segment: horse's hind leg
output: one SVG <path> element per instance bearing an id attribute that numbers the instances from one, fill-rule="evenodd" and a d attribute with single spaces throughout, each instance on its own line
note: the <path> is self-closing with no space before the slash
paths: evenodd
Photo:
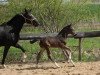
<path id="1" fill-rule="evenodd" d="M 65 46 L 64 48 L 63 46 L 63 48 L 65 52 L 68 56 L 68 62 L 71 62 L 73 65 L 74 67 L 75 65 L 72 59 L 71 58 L 71 50 Z"/>
<path id="2" fill-rule="evenodd" d="M 40 61 L 41 54 L 43 54 L 44 50 L 42 47 L 40 51 L 37 55 L 36 62 L 36 67 L 38 67 L 39 59 Z"/>
<path id="3" fill-rule="evenodd" d="M 66 51 L 62 49 L 62 51 L 66 58 L 66 60 L 68 60 L 68 56 L 69 56 L 67 51 Z"/>
<path id="4" fill-rule="evenodd" d="M 3 68 L 7 67 L 4 65 L 5 59 L 7 55 L 8 51 L 10 47 L 11 46 L 5 46 L 4 49 L 3 56 L 2 63 L 1 63 Z"/>
<path id="5" fill-rule="evenodd" d="M 71 62 L 73 65 L 74 67 L 75 65 L 71 57 L 71 51 L 69 54 L 68 62 Z"/>
<path id="6" fill-rule="evenodd" d="M 53 62 L 54 62 L 57 67 L 61 67 L 51 58 L 51 54 L 49 49 L 47 48 L 46 47 L 47 54 L 49 59 Z"/>
<path id="7" fill-rule="evenodd" d="M 27 56 L 25 53 L 25 49 L 17 43 L 17 44 L 13 46 L 16 48 L 21 49 L 21 51 L 23 52 L 22 59 L 22 60 L 24 63 Z"/>

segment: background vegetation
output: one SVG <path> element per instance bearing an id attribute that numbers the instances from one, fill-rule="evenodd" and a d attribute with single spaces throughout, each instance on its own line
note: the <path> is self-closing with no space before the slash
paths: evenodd
<path id="1" fill-rule="evenodd" d="M 70 23 L 77 25 L 77 23 L 81 22 L 88 23 L 95 22 L 99 22 L 100 20 L 100 5 L 98 4 L 96 4 L 90 3 L 90 0 L 82 0 L 79 2 L 74 2 L 74 0 L 70 1 L 60 0 L 26 0 L 28 1 L 22 0 L 9 0 L 9 4 L 5 5 L 1 5 L 0 8 L 0 14 L 1 20 L 0 18 L 0 23 L 2 23 L 8 20 L 16 14 L 22 12 L 25 8 L 29 8 L 33 10 L 33 13 L 34 15 L 39 21 L 43 26 L 42 29 L 43 30 L 47 32 L 58 32 L 63 26 L 68 24 Z"/>
<path id="2" fill-rule="evenodd" d="M 100 21 L 100 4 L 95 4 L 90 2 L 92 1 L 88 0 L 82 0 L 79 2 L 74 2 L 74 0 L 70 1 L 60 0 L 9 0 L 9 3 L 6 5 L 0 5 L 0 24 L 9 20 L 16 14 L 20 13 L 21 12 L 26 8 L 28 8 L 32 9 L 32 12 L 33 14 L 38 20 L 42 26 L 43 27 L 35 28 L 35 29 L 29 26 L 27 27 L 24 26 L 24 27 L 21 32 L 22 33 L 36 33 L 34 34 L 40 33 L 38 34 L 45 33 L 50 33 L 59 32 L 62 28 L 63 27 L 68 24 L 72 23 L 75 29 L 75 31 L 85 31 L 100 30 L 100 26 L 96 27 Z M 82 50 L 83 56 L 82 60 L 84 61 L 99 60 L 100 60 L 100 38 L 89 38 L 91 39 L 86 38 L 88 39 L 83 39 L 83 44 L 82 42 L 83 48 Z M 28 56 L 28 61 L 33 61 L 35 57 L 35 54 L 33 53 L 38 53 L 36 52 L 40 50 L 39 49 L 38 43 L 37 43 L 33 45 L 29 44 L 29 41 L 19 41 L 20 44 L 26 49 Z M 21 51 L 14 48 L 11 48 L 11 49 L 8 56 L 8 61 L 19 61 L 21 56 Z M 73 51 L 73 59 L 77 61 L 78 51 L 79 50 L 75 47 L 71 47 L 78 45 L 78 40 L 72 39 L 68 39 L 68 46 L 72 46 L 70 47 Z M 53 58 L 55 58 L 57 60 L 63 60 L 64 58 L 60 50 L 58 49 L 54 50 L 54 48 L 52 52 Z M 2 57 L 3 49 L 1 46 L 0 55 L 0 60 Z M 47 59 L 45 52 L 43 57 L 43 59 Z"/>

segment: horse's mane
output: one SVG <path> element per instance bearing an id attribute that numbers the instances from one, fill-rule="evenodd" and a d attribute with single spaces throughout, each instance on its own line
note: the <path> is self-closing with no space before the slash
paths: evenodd
<path id="1" fill-rule="evenodd" d="M 67 30 L 68 32 L 68 26 L 65 26 L 57 35 L 57 37 L 61 37 L 66 38 L 66 34 L 68 34 Z"/>
<path id="2" fill-rule="evenodd" d="M 7 22 L 3 22 L 0 26 L 5 26 L 9 25 L 10 27 L 9 22 L 13 20 L 15 20 L 13 19 L 19 15 L 20 14 L 16 14 L 12 19 Z"/>
<path id="3" fill-rule="evenodd" d="M 5 22 L 0 25 L 1 26 L 6 26 L 7 24 L 7 22 Z"/>

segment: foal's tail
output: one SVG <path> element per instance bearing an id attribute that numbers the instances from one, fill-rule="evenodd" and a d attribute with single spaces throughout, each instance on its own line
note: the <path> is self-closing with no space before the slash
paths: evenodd
<path id="1" fill-rule="evenodd" d="M 36 42 L 41 40 L 39 39 L 42 39 L 42 37 L 36 37 L 31 40 L 30 41 L 31 45 L 32 44 Z"/>

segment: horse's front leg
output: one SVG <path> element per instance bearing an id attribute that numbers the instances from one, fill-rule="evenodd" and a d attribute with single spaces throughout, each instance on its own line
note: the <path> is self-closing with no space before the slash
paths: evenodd
<path id="1" fill-rule="evenodd" d="M 39 53 L 37 54 L 36 61 L 36 67 L 38 67 L 39 59 L 40 61 L 41 56 L 43 53 L 45 49 L 43 48 L 41 48 Z"/>
<path id="2" fill-rule="evenodd" d="M 6 68 L 5 64 L 3 63 L 5 63 L 5 59 L 7 55 L 8 51 L 10 47 L 11 46 L 5 46 L 4 49 L 2 62 L 1 65 L 2 63 L 2 68 Z"/>
<path id="3" fill-rule="evenodd" d="M 60 68 L 60 66 L 51 58 L 51 54 L 49 48 L 46 48 L 48 58 L 53 62 L 54 62 L 57 67 Z"/>
<path id="4" fill-rule="evenodd" d="M 26 53 L 24 52 L 26 52 L 24 48 L 17 43 L 17 44 L 13 46 L 16 48 L 21 49 L 21 50 L 23 53 L 22 57 L 22 61 L 25 62 L 25 60 L 27 57 Z"/>

